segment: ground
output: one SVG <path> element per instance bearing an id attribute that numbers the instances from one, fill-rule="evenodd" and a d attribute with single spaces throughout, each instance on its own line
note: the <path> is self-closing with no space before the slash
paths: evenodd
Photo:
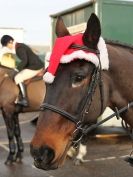
<path id="1" fill-rule="evenodd" d="M 33 164 L 33 160 L 30 155 L 29 148 L 29 144 L 34 133 L 35 129 L 30 122 L 38 113 L 29 113 L 27 114 L 21 114 L 20 117 L 21 127 L 23 140 L 25 145 L 25 150 L 24 154 L 23 163 L 18 164 L 14 164 L 11 166 L 5 166 L 4 162 L 7 156 L 8 150 L 8 144 L 4 122 L 2 117 L 0 114 L 0 177 L 19 177 L 17 176 L 26 177 L 125 177 L 133 175 L 133 168 L 128 163 L 123 160 L 128 155 L 129 155 L 132 149 L 132 143 L 129 137 L 123 134 L 104 136 L 93 137 L 88 143 L 87 146 L 88 152 L 84 162 L 81 166 L 75 166 L 72 160 L 68 158 L 65 163 L 63 167 L 54 171 L 45 171 L 35 168 Z"/>

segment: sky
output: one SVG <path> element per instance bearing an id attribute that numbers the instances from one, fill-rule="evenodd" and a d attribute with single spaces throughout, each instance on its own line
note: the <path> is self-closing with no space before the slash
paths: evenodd
<path id="1" fill-rule="evenodd" d="M 24 42 L 28 44 L 48 45 L 50 44 L 51 36 L 51 20 L 49 16 L 51 14 L 53 14 L 69 8 L 85 2 L 87 2 L 87 0 L 0 0 L 0 7 L 1 5 L 0 12 L 0 27 L 8 27 L 8 28 L 12 27 L 19 28 L 23 28 L 24 30 Z"/>

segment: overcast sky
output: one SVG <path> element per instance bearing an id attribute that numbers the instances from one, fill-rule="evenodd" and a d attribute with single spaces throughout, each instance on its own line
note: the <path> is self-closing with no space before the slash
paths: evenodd
<path id="1" fill-rule="evenodd" d="M 49 44 L 50 42 L 51 35 L 50 30 L 50 19 L 49 15 L 58 12 L 87 1 L 88 0 L 0 0 L 0 27 L 19 27 L 24 28 L 25 31 L 24 36 L 24 42 L 28 43 L 37 44 Z"/>

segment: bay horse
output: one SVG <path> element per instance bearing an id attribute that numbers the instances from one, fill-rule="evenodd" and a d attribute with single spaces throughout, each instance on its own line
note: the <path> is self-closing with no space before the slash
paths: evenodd
<path id="1" fill-rule="evenodd" d="M 30 81 L 27 85 L 27 95 L 29 102 L 29 107 L 25 107 L 25 108 L 15 103 L 15 102 L 18 98 L 19 94 L 19 89 L 17 85 L 15 83 L 13 79 L 16 73 L 17 72 L 12 69 L 8 67 L 0 65 L 0 107 L 2 111 L 2 115 L 3 115 L 7 130 L 7 133 L 9 141 L 9 153 L 6 161 L 5 164 L 9 165 L 16 161 L 20 162 L 22 158 L 22 154 L 24 150 L 23 144 L 21 136 L 21 132 L 18 117 L 20 112 L 21 113 L 30 112 L 34 112 L 39 111 L 40 107 L 40 105 L 43 101 L 45 94 L 46 91 L 45 84 L 42 78 L 37 80 Z"/>
<path id="2" fill-rule="evenodd" d="M 32 140 L 30 148 L 32 157 L 34 158 L 34 163 L 37 168 L 47 170 L 56 169 L 61 166 L 62 166 L 66 158 L 67 151 L 78 135 L 81 128 L 87 126 L 97 123 L 97 118 L 103 113 L 106 107 L 109 107 L 115 111 L 116 107 L 119 109 L 125 106 L 133 100 L 133 48 L 129 46 L 124 46 L 124 45 L 111 42 L 111 43 L 106 44 L 109 58 L 109 70 L 103 70 L 100 69 L 90 62 L 78 59 L 66 64 L 60 64 L 58 68 L 54 82 L 50 84 L 46 82 L 46 90 L 47 90 L 42 108 L 40 112 L 36 130 Z M 101 34 L 101 26 L 98 17 L 94 14 L 92 14 L 87 23 L 87 27 L 83 35 L 83 40 L 84 44 L 87 48 L 95 51 Z M 62 19 L 58 18 L 56 26 L 56 33 L 58 37 L 62 37 L 70 35 Z M 129 108 L 128 111 L 121 114 L 122 119 L 133 129 L 133 108 Z"/>

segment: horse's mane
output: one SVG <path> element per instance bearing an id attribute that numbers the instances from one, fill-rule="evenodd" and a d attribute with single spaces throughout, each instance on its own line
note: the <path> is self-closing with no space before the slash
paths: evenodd
<path id="1" fill-rule="evenodd" d="M 105 39 L 106 44 L 109 44 L 122 47 L 125 48 L 132 50 L 133 50 L 133 45 L 132 45 L 118 41 L 116 40 L 117 41 L 113 40 Z"/>
<path id="2" fill-rule="evenodd" d="M 0 64 L 0 68 L 7 69 L 11 71 L 14 71 L 14 69 Z"/>
<path id="3" fill-rule="evenodd" d="M 8 74 L 8 76 L 12 79 L 14 79 L 14 77 L 17 73 L 18 72 L 14 70 L 14 69 L 0 64 L 0 69 L 3 70 L 4 73 Z"/>

